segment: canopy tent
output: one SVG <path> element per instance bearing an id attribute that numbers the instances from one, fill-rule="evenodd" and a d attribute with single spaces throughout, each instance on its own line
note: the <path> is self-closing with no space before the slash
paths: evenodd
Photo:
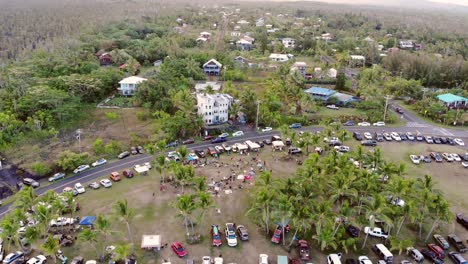
<path id="1" fill-rule="evenodd" d="M 283 142 L 284 141 L 273 141 L 272 144 L 275 149 L 281 149 L 285 146 Z"/>
<path id="2" fill-rule="evenodd" d="M 161 239 L 160 235 L 143 235 L 142 238 L 141 248 L 144 249 L 153 249 L 160 250 L 161 246 Z"/>
<path id="3" fill-rule="evenodd" d="M 94 216 L 86 216 L 82 218 L 79 224 L 79 225 L 86 226 L 91 226 L 95 223 L 96 219 L 96 217 Z"/>
<path id="4" fill-rule="evenodd" d="M 246 144 L 238 143 L 237 142 L 237 147 L 239 151 L 243 151 L 248 149 L 248 146 Z"/>
<path id="5" fill-rule="evenodd" d="M 137 173 L 142 174 L 140 173 L 145 173 L 149 171 L 149 168 L 147 166 L 143 165 L 141 166 L 135 166 L 134 168 Z"/>

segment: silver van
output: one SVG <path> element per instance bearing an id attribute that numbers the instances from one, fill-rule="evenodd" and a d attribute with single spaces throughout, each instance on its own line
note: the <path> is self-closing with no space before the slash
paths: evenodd
<path id="1" fill-rule="evenodd" d="M 408 247 L 410 248 L 407 248 L 407 254 L 417 262 L 420 263 L 424 261 L 424 257 L 420 251 L 412 247 Z"/>
<path id="2" fill-rule="evenodd" d="M 380 259 L 384 260 L 387 264 L 393 264 L 393 254 L 382 244 L 377 244 L 372 247 L 372 250 L 378 255 Z"/>

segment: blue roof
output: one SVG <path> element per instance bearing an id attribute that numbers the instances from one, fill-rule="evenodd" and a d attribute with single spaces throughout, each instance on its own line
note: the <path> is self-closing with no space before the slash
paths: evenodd
<path id="1" fill-rule="evenodd" d="M 320 87 L 313 87 L 311 88 L 310 88 L 305 91 L 306 93 L 315 94 L 323 96 L 330 96 L 337 92 L 334 90 L 329 89 Z"/>
<path id="2" fill-rule="evenodd" d="M 460 96 L 449 93 L 445 94 L 442 94 L 437 96 L 438 99 L 446 103 L 451 103 L 459 101 L 468 101 L 468 99 Z"/>
<path id="3" fill-rule="evenodd" d="M 96 220 L 96 217 L 94 216 L 86 216 L 82 218 L 79 224 L 82 225 L 89 226 L 93 225 Z"/>

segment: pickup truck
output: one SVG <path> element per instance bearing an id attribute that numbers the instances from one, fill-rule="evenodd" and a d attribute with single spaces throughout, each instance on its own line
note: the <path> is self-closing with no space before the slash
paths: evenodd
<path id="1" fill-rule="evenodd" d="M 50 227 L 55 227 L 71 225 L 75 224 L 75 219 L 73 218 L 60 217 L 58 218 L 50 221 Z"/>
<path id="2" fill-rule="evenodd" d="M 458 252 L 463 253 L 467 252 L 467 249 L 465 245 L 461 239 L 457 236 L 453 234 L 452 234 L 448 236 L 448 238 L 449 242 L 454 245 Z"/>
<path id="3" fill-rule="evenodd" d="M 378 237 L 387 239 L 388 237 L 388 233 L 383 231 L 381 228 L 375 227 L 371 229 L 370 227 L 365 227 L 364 229 L 364 233 L 368 234 L 375 237 Z"/>

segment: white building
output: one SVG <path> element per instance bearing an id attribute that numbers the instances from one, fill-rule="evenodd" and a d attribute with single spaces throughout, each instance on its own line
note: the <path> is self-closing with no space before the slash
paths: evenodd
<path id="1" fill-rule="evenodd" d="M 294 48 L 295 44 L 295 39 L 289 38 L 283 38 L 282 41 L 282 45 L 283 43 L 284 47 L 289 48 Z"/>
<path id="2" fill-rule="evenodd" d="M 399 47 L 402 49 L 412 49 L 414 48 L 414 44 L 413 41 L 409 40 L 401 40 L 399 43 Z"/>
<path id="3" fill-rule="evenodd" d="M 227 94 L 197 94 L 197 101 L 198 115 L 202 116 L 204 121 L 205 125 L 214 125 L 224 123 L 228 121 L 229 113 L 229 108 L 234 101 L 233 97 Z"/>
<path id="4" fill-rule="evenodd" d="M 231 33 L 231 37 L 240 37 L 241 33 L 240 31 L 232 31 Z"/>
<path id="5" fill-rule="evenodd" d="M 307 69 L 307 64 L 304 62 L 296 62 L 292 65 L 291 69 L 291 73 L 292 72 L 298 71 L 303 77 L 305 77 Z"/>
<path id="6" fill-rule="evenodd" d="M 120 94 L 123 95 L 133 95 L 135 92 L 139 84 L 145 81 L 147 81 L 147 79 L 136 76 L 132 76 L 123 79 L 119 82 L 120 86 L 118 89 Z"/>
<path id="7" fill-rule="evenodd" d="M 294 56 L 291 54 L 283 54 L 273 53 L 269 55 L 269 59 L 272 61 L 277 62 L 285 62 L 291 59 Z"/>
<path id="8" fill-rule="evenodd" d="M 337 77 L 337 70 L 333 68 L 329 69 L 328 73 L 328 77 L 333 79 Z"/>

